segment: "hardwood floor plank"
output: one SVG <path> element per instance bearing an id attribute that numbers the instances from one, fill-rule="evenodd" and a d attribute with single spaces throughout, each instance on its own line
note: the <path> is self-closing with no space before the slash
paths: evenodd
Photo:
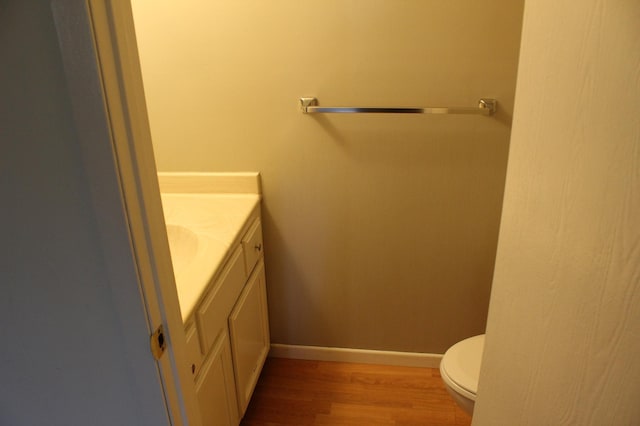
<path id="1" fill-rule="evenodd" d="M 245 416 L 241 424 L 245 426 L 290 425 L 386 425 L 398 426 L 421 425 L 446 426 L 470 426 L 471 418 L 457 406 L 447 392 L 437 369 L 427 368 L 387 366 L 363 364 L 269 358 L 266 363 Z"/>

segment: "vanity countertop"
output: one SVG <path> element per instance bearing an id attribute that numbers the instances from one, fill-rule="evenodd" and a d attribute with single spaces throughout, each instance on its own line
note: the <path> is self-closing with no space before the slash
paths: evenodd
<path id="1" fill-rule="evenodd" d="M 243 228 L 260 202 L 260 195 L 244 193 L 240 194 L 182 193 L 162 193 L 161 197 L 169 240 L 180 308 L 184 323 L 191 316 L 198 301 L 209 283 L 219 270 L 229 254 L 231 248 L 238 239 Z"/>

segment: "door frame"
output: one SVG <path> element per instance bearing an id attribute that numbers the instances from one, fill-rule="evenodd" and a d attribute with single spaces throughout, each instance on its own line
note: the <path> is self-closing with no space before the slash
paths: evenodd
<path id="1" fill-rule="evenodd" d="M 117 259 L 122 257 L 121 246 L 109 243 L 109 234 L 115 232 L 114 216 L 125 220 L 142 303 L 132 309 L 142 309 L 148 321 L 149 335 L 160 325 L 164 326 L 167 349 L 157 362 L 167 415 L 172 425 L 201 425 L 200 415 L 186 350 L 186 341 L 171 261 L 154 158 L 131 7 L 130 2 L 118 0 L 51 0 L 75 124 L 92 195 L 108 273 L 117 278 Z M 118 293 L 117 283 L 111 282 L 114 293 Z M 126 327 L 126 318 L 122 309 L 123 327 Z M 149 350 L 149 362 L 156 362 Z M 122 304 L 139 302 L 122 300 Z"/>

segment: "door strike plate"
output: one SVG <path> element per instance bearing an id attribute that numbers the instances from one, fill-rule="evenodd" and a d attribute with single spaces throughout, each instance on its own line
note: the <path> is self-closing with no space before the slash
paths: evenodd
<path id="1" fill-rule="evenodd" d="M 162 323 L 153 333 L 150 338 L 151 351 L 155 360 L 159 360 L 164 353 L 167 345 L 163 327 Z"/>

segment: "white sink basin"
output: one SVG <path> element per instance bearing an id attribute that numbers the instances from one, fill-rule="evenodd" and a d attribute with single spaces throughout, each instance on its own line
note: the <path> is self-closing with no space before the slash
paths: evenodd
<path id="1" fill-rule="evenodd" d="M 198 251 L 199 240 L 197 234 L 186 227 L 174 224 L 167 224 L 167 233 L 174 271 L 175 275 L 181 275 L 188 269 L 189 265 L 195 258 Z"/>

